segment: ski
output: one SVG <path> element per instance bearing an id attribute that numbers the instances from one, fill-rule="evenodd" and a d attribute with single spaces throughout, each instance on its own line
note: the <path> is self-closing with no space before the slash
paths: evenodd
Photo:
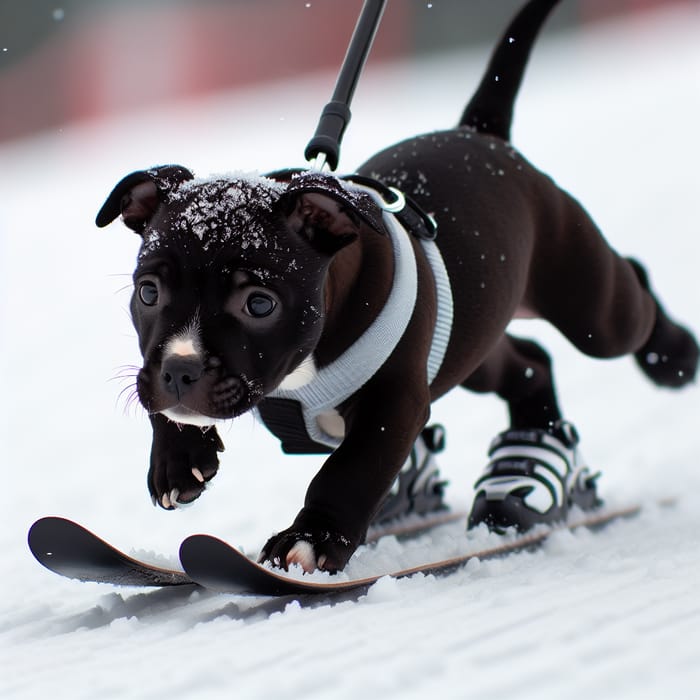
<path id="1" fill-rule="evenodd" d="M 107 583 L 120 586 L 158 587 L 197 585 L 184 571 L 164 568 L 139 560 L 121 551 L 78 523 L 62 517 L 45 517 L 36 521 L 29 530 L 28 539 L 29 549 L 40 564 L 57 574 L 81 581 Z M 467 513 L 445 509 L 426 515 L 414 515 L 374 526 L 369 531 L 367 541 L 372 542 L 389 535 L 404 539 L 419 535 L 437 526 L 460 520 L 466 521 Z"/>
<path id="2" fill-rule="evenodd" d="M 365 544 L 376 542 L 385 536 L 394 536 L 400 540 L 411 539 L 442 525 L 463 521 L 465 525 L 469 514 L 465 511 L 451 510 L 447 507 L 424 514 L 414 514 L 371 525 L 366 536 Z"/>
<path id="3" fill-rule="evenodd" d="M 160 587 L 170 586 L 196 585 L 185 572 L 160 567 L 138 560 L 122 552 L 76 522 L 61 517 L 44 517 L 35 522 L 29 530 L 28 539 L 29 548 L 34 556 L 43 566 L 60 575 L 82 581 L 106 583 L 122 586 Z"/>
<path id="4" fill-rule="evenodd" d="M 491 548 L 473 551 L 456 557 L 382 574 L 352 580 L 318 581 L 294 577 L 280 570 L 274 570 L 257 563 L 235 548 L 218 538 L 208 535 L 193 535 L 184 540 L 180 549 L 180 559 L 184 569 L 192 579 L 204 587 L 215 591 L 258 596 L 294 596 L 314 594 L 336 595 L 351 591 L 362 592 L 385 576 L 400 579 L 419 574 L 446 575 L 463 567 L 472 559 L 487 560 L 526 550 L 532 550 L 542 545 L 553 533 L 565 530 L 573 531 L 580 528 L 597 529 L 619 520 L 634 517 L 642 511 L 642 505 L 634 505 L 627 507 L 609 510 L 601 509 L 586 513 L 563 524 L 519 535 Z M 669 501 L 660 505 L 671 505 Z"/>

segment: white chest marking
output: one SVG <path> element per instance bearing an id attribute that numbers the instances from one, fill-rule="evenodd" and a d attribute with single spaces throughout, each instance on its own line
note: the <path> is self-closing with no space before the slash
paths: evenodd
<path id="1" fill-rule="evenodd" d="M 312 355 L 308 355 L 300 364 L 296 369 L 285 377 L 278 387 L 278 389 L 287 390 L 295 390 L 311 382 L 317 375 L 317 369 Z"/>

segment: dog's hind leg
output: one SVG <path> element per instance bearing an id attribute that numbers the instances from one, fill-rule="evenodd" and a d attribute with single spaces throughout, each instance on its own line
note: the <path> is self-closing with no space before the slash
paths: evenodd
<path id="1" fill-rule="evenodd" d="M 593 357 L 610 358 L 633 354 L 640 367 L 650 379 L 660 386 L 681 387 L 694 379 L 698 362 L 698 347 L 693 335 L 668 317 L 651 291 L 646 274 L 639 264 L 621 257 L 611 249 L 589 216 L 573 198 L 561 192 L 560 207 L 549 211 L 551 218 L 539 240 L 546 239 L 547 247 L 546 254 L 534 255 L 531 275 L 532 283 L 528 295 L 534 309 L 557 328 L 581 351 Z"/>
<path id="2" fill-rule="evenodd" d="M 635 360 L 643 372 L 658 385 L 675 388 L 681 387 L 694 379 L 697 370 L 699 349 L 696 340 L 688 330 L 674 322 L 669 318 L 651 290 L 647 273 L 638 261 L 629 259 L 641 284 L 654 298 L 656 313 L 654 324 L 650 336 L 644 345 L 634 353 Z"/>
<path id="3" fill-rule="evenodd" d="M 511 427 L 519 429 L 524 428 L 530 429 L 534 428 L 549 429 L 562 418 L 556 396 L 549 354 L 541 347 L 532 341 L 519 338 L 506 334 L 490 353 L 484 361 L 461 385 L 467 389 L 481 393 L 493 392 L 506 401 L 509 409 Z"/>

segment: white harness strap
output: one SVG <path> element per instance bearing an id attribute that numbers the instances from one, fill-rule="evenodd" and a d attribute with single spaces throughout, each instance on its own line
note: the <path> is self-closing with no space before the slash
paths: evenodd
<path id="1" fill-rule="evenodd" d="M 394 215 L 386 211 L 386 205 L 375 190 L 362 187 L 384 209 L 383 218 L 392 243 L 394 262 L 394 280 L 386 304 L 366 332 L 344 353 L 333 362 L 319 370 L 303 385 L 288 389 L 278 388 L 268 397 L 296 400 L 300 403 L 307 433 L 313 441 L 335 448 L 342 442 L 342 438 L 327 433 L 319 424 L 320 417 L 331 412 L 369 381 L 389 357 L 405 332 L 416 305 L 417 293 L 417 267 L 410 236 Z M 432 383 L 441 366 L 450 337 L 453 317 L 453 301 L 446 269 L 438 248 L 433 241 L 421 240 L 435 279 L 438 304 L 436 324 L 427 367 L 428 384 Z"/>
<path id="2" fill-rule="evenodd" d="M 428 384 L 432 384 L 440 369 L 447 349 L 451 334 L 453 322 L 453 300 L 450 283 L 441 253 L 434 241 L 421 240 L 422 246 L 432 270 L 436 287 L 437 301 L 437 313 L 431 348 L 428 360 Z"/>

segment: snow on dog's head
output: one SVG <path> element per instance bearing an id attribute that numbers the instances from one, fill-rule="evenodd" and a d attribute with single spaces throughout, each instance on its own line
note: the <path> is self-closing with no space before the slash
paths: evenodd
<path id="1" fill-rule="evenodd" d="M 274 205 L 285 190 L 284 184 L 256 175 L 242 174 L 184 181 L 167 193 L 166 200 L 170 213 L 166 221 L 148 225 L 143 232 L 144 244 L 141 254 L 145 254 L 159 247 L 167 236 L 182 233 L 196 237 L 204 250 L 225 245 L 235 245 L 244 250 L 251 246 L 257 248 L 268 245 L 270 240 L 266 233 L 266 226 Z"/>
<path id="2" fill-rule="evenodd" d="M 181 416 L 181 422 L 203 424 L 231 418 L 253 407 L 311 357 L 321 337 L 326 307 L 326 273 L 335 255 L 353 243 L 365 229 L 371 235 L 384 232 L 381 212 L 370 196 L 321 173 L 304 173 L 283 182 L 254 174 L 241 173 L 197 179 L 183 166 L 166 166 L 130 174 L 116 186 L 98 215 L 97 225 L 105 225 L 121 213 L 124 223 L 143 238 L 135 269 L 131 311 L 144 361 L 138 380 L 138 395 L 149 412 Z"/>

